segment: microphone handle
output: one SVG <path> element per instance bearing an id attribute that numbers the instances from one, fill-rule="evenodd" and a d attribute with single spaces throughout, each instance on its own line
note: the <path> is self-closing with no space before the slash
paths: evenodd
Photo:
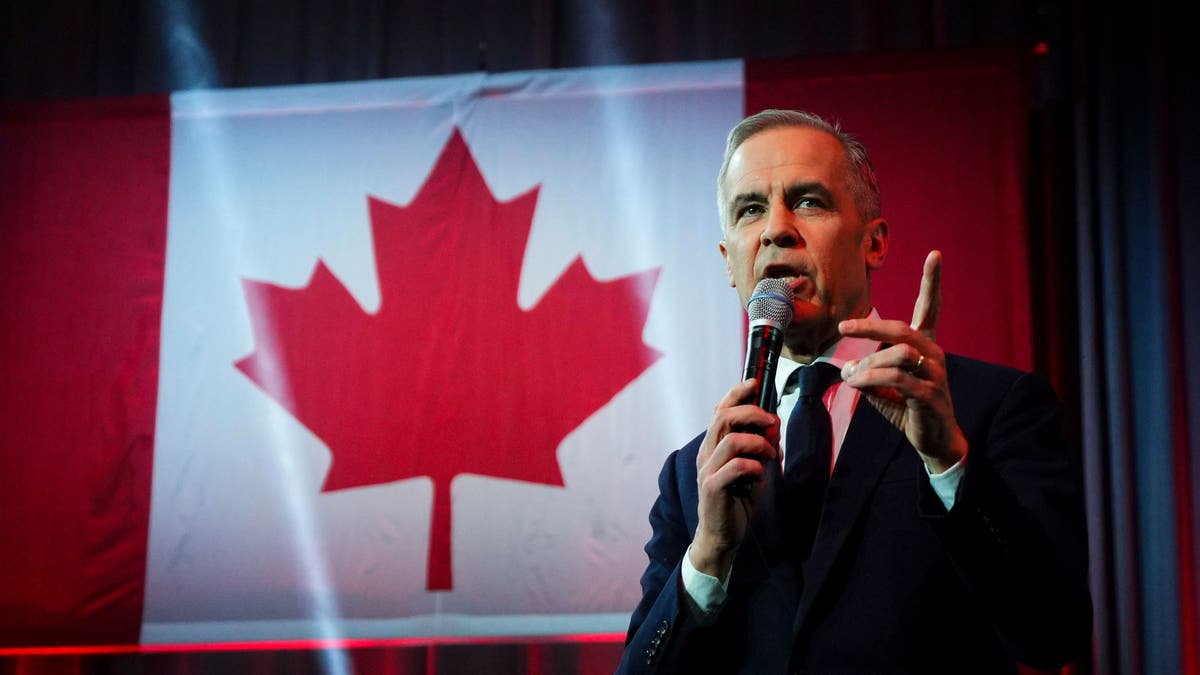
<path id="1" fill-rule="evenodd" d="M 770 324 L 751 326 L 748 338 L 746 358 L 743 380 L 758 378 L 757 386 L 752 395 L 745 402 L 755 404 L 767 412 L 774 414 L 777 410 L 777 398 L 775 390 L 775 375 L 783 340 L 783 331 Z M 752 486 L 752 482 L 740 481 L 729 486 L 729 493 L 736 497 L 749 497 Z M 757 427 L 737 427 L 734 431 L 762 434 L 764 430 Z"/>
<path id="2" fill-rule="evenodd" d="M 775 391 L 775 375 L 783 341 L 783 331 L 772 325 L 766 324 L 752 327 L 748 337 L 748 345 L 743 380 L 758 378 L 758 384 L 751 401 L 767 412 L 774 414 L 777 409 L 777 399 Z"/>

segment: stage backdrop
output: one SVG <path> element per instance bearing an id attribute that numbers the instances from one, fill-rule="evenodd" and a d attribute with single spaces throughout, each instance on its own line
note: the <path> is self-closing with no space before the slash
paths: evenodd
<path id="1" fill-rule="evenodd" d="M 908 320 L 928 249 L 946 253 L 941 339 L 953 351 L 1028 368 L 1032 361 L 1022 187 L 1024 87 L 1008 57 L 981 53 L 948 66 L 919 58 L 758 63 L 734 61 L 410 79 L 302 87 L 185 92 L 167 97 L 9 108 L 0 120 L 0 310 L 2 319 L 0 501 L 0 645 L 189 644 L 289 640 L 523 638 L 603 634 L 619 641 L 636 600 L 656 476 L 666 454 L 699 432 L 741 368 L 744 316 L 719 258 L 715 182 L 726 132 L 744 115 L 766 107 L 802 107 L 845 122 L 875 153 L 894 253 L 874 284 L 882 314 Z"/>

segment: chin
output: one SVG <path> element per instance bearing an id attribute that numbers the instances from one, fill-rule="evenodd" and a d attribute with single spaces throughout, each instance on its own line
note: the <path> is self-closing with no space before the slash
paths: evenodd
<path id="1" fill-rule="evenodd" d="M 794 311 L 793 324 L 802 323 L 807 323 L 818 324 L 831 320 L 825 307 L 805 301 L 797 300 L 794 304 Z"/>
<path id="2" fill-rule="evenodd" d="M 824 314 L 802 315 L 798 314 L 794 317 L 787 333 L 802 339 L 806 342 L 813 341 L 822 341 L 832 332 L 836 332 L 836 322 Z"/>

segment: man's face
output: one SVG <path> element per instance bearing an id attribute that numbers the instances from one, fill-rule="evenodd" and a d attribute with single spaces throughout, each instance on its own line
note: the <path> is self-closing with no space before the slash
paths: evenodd
<path id="1" fill-rule="evenodd" d="M 732 156 L 725 179 L 725 237 L 720 246 L 731 285 L 736 288 L 745 306 L 759 280 L 766 278 L 787 278 L 795 296 L 795 317 L 784 342 L 786 351 L 814 356 L 837 336 L 836 326 L 842 319 L 865 316 L 870 310 L 869 272 L 882 266 L 887 248 L 887 224 L 881 219 L 864 222 L 856 207 L 849 186 L 848 160 L 839 141 L 825 132 L 807 127 L 780 127 L 758 133 L 745 141 Z"/>

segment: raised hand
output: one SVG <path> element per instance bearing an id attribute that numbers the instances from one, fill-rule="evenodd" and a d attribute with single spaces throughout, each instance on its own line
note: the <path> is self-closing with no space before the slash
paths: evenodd
<path id="1" fill-rule="evenodd" d="M 940 473 L 959 461 L 967 453 L 967 442 L 956 422 L 946 377 L 945 354 L 935 341 L 936 326 L 941 304 L 940 281 L 942 260 L 940 252 L 932 250 L 926 259 L 911 324 L 906 325 L 901 321 L 874 319 L 845 320 L 838 326 L 842 335 L 871 338 L 892 345 L 855 362 L 846 363 L 841 374 L 846 384 L 857 389 L 893 424 L 903 432 L 933 473 Z"/>

